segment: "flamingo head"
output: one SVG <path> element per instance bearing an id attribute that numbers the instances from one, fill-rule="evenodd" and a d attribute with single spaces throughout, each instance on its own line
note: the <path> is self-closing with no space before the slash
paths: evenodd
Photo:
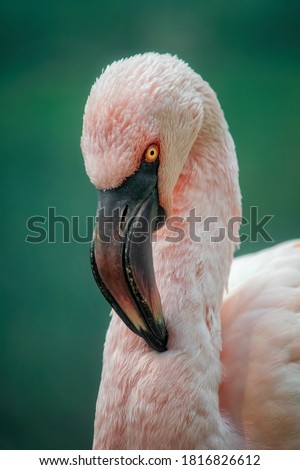
<path id="1" fill-rule="evenodd" d="M 172 214 L 172 193 L 181 171 L 201 127 L 203 111 L 202 97 L 199 91 L 200 77 L 178 58 L 172 56 L 150 53 L 115 62 L 107 68 L 93 85 L 85 107 L 81 145 L 86 171 L 98 194 L 98 215 L 91 252 L 91 263 L 95 279 L 105 297 L 129 328 L 144 339 L 156 351 L 166 351 L 167 333 L 163 317 L 160 297 L 155 281 L 151 245 L 151 233 L 158 229 L 161 216 Z"/>

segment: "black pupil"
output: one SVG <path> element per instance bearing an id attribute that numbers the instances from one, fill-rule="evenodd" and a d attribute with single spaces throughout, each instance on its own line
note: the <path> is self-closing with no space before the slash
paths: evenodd
<path id="1" fill-rule="evenodd" d="M 154 154 L 154 150 L 151 150 L 150 153 L 151 156 L 155 155 Z"/>

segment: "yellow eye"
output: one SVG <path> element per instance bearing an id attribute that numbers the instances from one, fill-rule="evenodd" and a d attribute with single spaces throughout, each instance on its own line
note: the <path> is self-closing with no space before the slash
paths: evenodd
<path id="1" fill-rule="evenodd" d="M 154 144 L 152 144 L 146 149 L 145 154 L 145 160 L 148 162 L 154 162 L 157 158 L 159 155 L 159 151 L 158 147 Z"/>

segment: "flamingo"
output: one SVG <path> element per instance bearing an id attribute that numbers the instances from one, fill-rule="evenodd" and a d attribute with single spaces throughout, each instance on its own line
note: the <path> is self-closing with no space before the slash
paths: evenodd
<path id="1" fill-rule="evenodd" d="M 233 253 L 240 243 L 238 237 L 241 203 L 235 147 L 217 97 L 209 85 L 182 60 L 168 54 L 146 53 L 118 61 L 107 67 L 93 85 L 85 107 L 81 145 L 86 171 L 98 194 L 98 217 L 91 250 L 92 269 L 97 284 L 113 308 L 104 348 L 102 375 L 96 407 L 93 449 L 298 449 L 300 440 L 300 242 L 291 241 L 233 260 Z"/>

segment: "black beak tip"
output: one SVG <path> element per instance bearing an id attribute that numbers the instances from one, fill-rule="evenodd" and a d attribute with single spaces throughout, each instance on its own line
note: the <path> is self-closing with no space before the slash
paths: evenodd
<path id="1" fill-rule="evenodd" d="M 161 340 L 146 331 L 142 330 L 141 335 L 145 340 L 150 347 L 158 352 L 163 352 L 167 351 L 168 333 L 166 329 L 164 335 Z"/>

